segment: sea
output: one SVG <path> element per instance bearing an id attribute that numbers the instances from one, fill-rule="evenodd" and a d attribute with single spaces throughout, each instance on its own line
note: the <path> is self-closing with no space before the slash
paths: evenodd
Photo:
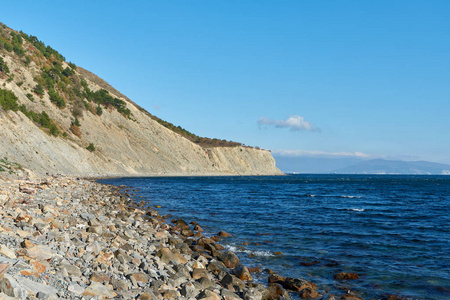
<path id="1" fill-rule="evenodd" d="M 322 294 L 333 293 L 337 298 L 351 291 L 364 299 L 378 299 L 387 294 L 395 294 L 410 299 L 450 299 L 450 176 L 356 175 L 302 175 L 279 176 L 179 177 L 118 178 L 101 180 L 102 183 L 129 186 L 134 190 L 131 196 L 138 202 L 143 201 L 162 215 L 167 216 L 167 222 L 180 218 L 188 222 L 195 221 L 205 230 L 204 235 L 211 236 L 222 230 L 230 233 L 233 237 L 222 239 L 221 243 L 237 254 L 244 265 L 270 270 L 282 276 L 308 279 L 317 284 Z M 334 280 L 334 275 L 340 272 L 355 273 L 361 278 L 347 281 Z M 256 282 L 267 283 L 268 272 L 253 275 Z"/>

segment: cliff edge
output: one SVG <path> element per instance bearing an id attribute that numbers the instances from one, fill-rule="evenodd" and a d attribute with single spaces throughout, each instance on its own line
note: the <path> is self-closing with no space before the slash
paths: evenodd
<path id="1" fill-rule="evenodd" d="M 191 175 L 278 175 L 283 173 L 276 168 L 274 159 L 269 151 L 240 146 L 235 143 L 223 142 L 224 146 L 204 146 L 211 140 L 201 138 L 173 127 L 150 114 L 95 75 L 66 61 L 57 51 L 45 45 L 35 37 L 11 29 L 0 23 L 0 156 L 16 162 L 40 176 L 47 173 L 87 176 Z"/>

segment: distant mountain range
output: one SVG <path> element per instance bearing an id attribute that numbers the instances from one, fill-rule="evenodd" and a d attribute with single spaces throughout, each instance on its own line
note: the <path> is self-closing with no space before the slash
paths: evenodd
<path id="1" fill-rule="evenodd" d="M 334 173 L 341 174 L 405 174 L 428 175 L 450 175 L 450 165 L 423 161 L 403 161 L 395 160 L 373 159 L 370 160 L 356 157 L 335 157 L 337 158 L 311 157 L 304 156 L 296 157 L 283 156 L 274 154 L 278 168 L 287 173 L 315 173 L 330 174 Z"/>
<path id="2" fill-rule="evenodd" d="M 350 166 L 337 169 L 332 173 L 349 174 L 406 174 L 429 175 L 435 174 L 442 175 L 450 175 L 450 165 L 436 163 L 424 161 L 398 161 L 378 159 L 372 159 L 374 160 L 362 161 Z"/>

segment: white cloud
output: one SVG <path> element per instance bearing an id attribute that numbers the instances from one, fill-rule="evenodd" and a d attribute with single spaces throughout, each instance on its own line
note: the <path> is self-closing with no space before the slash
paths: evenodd
<path id="1" fill-rule="evenodd" d="M 285 120 L 272 120 L 264 116 L 259 118 L 258 123 L 260 125 L 273 125 L 277 128 L 288 128 L 292 131 L 299 131 L 303 130 L 308 131 L 320 131 L 320 129 L 314 127 L 313 124 L 305 120 L 304 117 L 296 115 L 291 115 L 290 117 Z"/>
<path id="2" fill-rule="evenodd" d="M 359 152 L 331 152 L 319 151 L 297 150 L 271 150 L 272 154 L 279 156 L 292 157 L 330 157 L 328 158 L 335 157 L 350 157 L 367 158 L 371 158 L 371 155 L 365 153 Z"/>

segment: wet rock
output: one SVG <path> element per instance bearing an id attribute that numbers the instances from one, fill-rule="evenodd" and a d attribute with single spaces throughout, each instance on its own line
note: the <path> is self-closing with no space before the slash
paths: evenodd
<path id="1" fill-rule="evenodd" d="M 183 220 L 181 219 L 177 219 L 179 220 L 175 220 L 172 222 L 174 225 L 174 226 L 180 229 L 189 229 L 189 225 Z"/>
<path id="2" fill-rule="evenodd" d="M 348 294 L 343 296 L 339 299 L 342 300 L 364 300 L 361 298 L 351 294 Z"/>
<path id="3" fill-rule="evenodd" d="M 355 273 L 348 273 L 342 272 L 334 275 L 334 279 L 343 280 L 354 280 L 359 279 L 359 276 Z"/>
<path id="4" fill-rule="evenodd" d="M 263 293 L 262 299 L 265 300 L 269 300 L 284 299 L 289 300 L 291 299 L 288 293 L 281 285 L 276 283 L 271 283 L 268 287 Z"/>
<path id="5" fill-rule="evenodd" d="M 248 270 L 250 273 L 261 273 L 263 272 L 262 268 L 256 267 L 249 267 Z"/>
<path id="6" fill-rule="evenodd" d="M 198 225 L 195 225 L 193 229 L 194 231 L 203 232 L 205 231 Z"/>
<path id="7" fill-rule="evenodd" d="M 239 259 L 237 256 L 237 255 L 230 251 L 227 251 L 220 253 L 218 257 L 224 264 L 226 267 L 231 268 L 235 268 L 239 263 Z"/>
<path id="8" fill-rule="evenodd" d="M 246 266 L 240 265 L 239 265 L 234 268 L 233 273 L 240 279 L 244 281 L 252 281 L 253 279 L 249 271 Z"/>
<path id="9" fill-rule="evenodd" d="M 302 290 L 301 290 L 299 294 L 301 298 L 306 299 L 316 299 L 322 296 L 315 290 L 310 288 L 306 288 Z"/>
<path id="10" fill-rule="evenodd" d="M 284 277 L 274 274 L 273 274 L 269 276 L 268 281 L 270 283 L 277 283 L 279 284 L 286 289 L 291 290 L 298 292 L 299 292 L 304 289 L 309 288 L 310 288 L 316 291 L 317 287 L 315 284 L 303 279 L 296 278 Z"/>
<path id="11" fill-rule="evenodd" d="M 224 231 L 220 231 L 217 235 L 217 236 L 222 237 L 232 237 L 232 235 Z"/>

